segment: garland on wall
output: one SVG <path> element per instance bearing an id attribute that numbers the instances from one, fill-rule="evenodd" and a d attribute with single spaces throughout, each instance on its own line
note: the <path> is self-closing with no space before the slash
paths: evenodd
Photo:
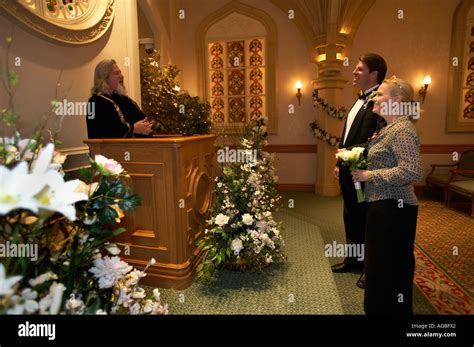
<path id="1" fill-rule="evenodd" d="M 342 120 L 347 114 L 347 110 L 345 107 L 337 108 L 330 106 L 329 105 L 324 99 L 318 96 L 318 91 L 319 90 L 315 89 L 312 94 L 313 101 L 313 105 L 318 108 L 323 110 L 324 111 L 330 116 L 337 119 Z"/>
<path id="2" fill-rule="evenodd" d="M 314 122 L 310 123 L 310 126 L 313 132 L 314 136 L 315 136 L 320 140 L 324 141 L 334 148 L 338 148 L 341 140 L 339 137 L 333 136 L 329 134 L 323 129 L 318 126 L 315 120 Z"/>
<path id="3" fill-rule="evenodd" d="M 344 106 L 338 109 L 329 105 L 324 99 L 319 97 L 317 88 L 312 92 L 313 105 L 318 108 L 324 111 L 330 116 L 337 119 L 341 120 L 347 115 L 347 110 Z M 331 135 L 323 129 L 318 126 L 316 121 L 309 124 L 313 132 L 313 135 L 319 139 L 319 140 L 324 141 L 334 148 L 338 148 L 340 143 L 340 138 L 336 136 Z"/>

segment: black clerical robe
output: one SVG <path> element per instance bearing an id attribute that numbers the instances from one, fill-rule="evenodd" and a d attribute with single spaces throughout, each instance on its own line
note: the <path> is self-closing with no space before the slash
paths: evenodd
<path id="1" fill-rule="evenodd" d="M 88 111 L 87 120 L 88 138 L 125 138 L 134 137 L 133 130 L 135 123 L 145 118 L 145 115 L 134 101 L 128 97 L 114 92 L 110 95 L 100 94 L 95 94 L 89 99 L 88 103 L 94 103 L 92 107 L 89 104 Z"/>

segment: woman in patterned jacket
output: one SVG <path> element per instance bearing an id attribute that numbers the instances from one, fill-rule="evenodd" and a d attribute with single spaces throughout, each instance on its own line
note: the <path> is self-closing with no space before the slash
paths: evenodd
<path id="1" fill-rule="evenodd" d="M 412 184 L 421 178 L 420 146 L 418 135 L 411 118 L 419 118 L 419 103 L 413 102 L 413 88 L 406 81 L 393 77 L 384 81 L 378 90 L 374 102 L 374 112 L 380 115 L 386 120 L 387 124 L 368 144 L 368 157 L 370 164 L 367 170 L 353 170 L 354 181 L 366 182 L 365 191 L 366 200 L 369 204 L 366 228 L 365 265 L 366 285 L 364 303 L 365 314 L 409 315 L 413 313 L 412 306 L 412 294 L 415 263 L 414 254 L 414 243 L 417 223 L 418 203 Z"/>

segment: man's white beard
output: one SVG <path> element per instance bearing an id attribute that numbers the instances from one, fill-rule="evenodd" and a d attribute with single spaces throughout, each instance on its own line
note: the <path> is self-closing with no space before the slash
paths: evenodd
<path id="1" fill-rule="evenodd" d="M 115 90 L 115 92 L 119 94 L 120 95 L 126 95 L 127 93 L 125 86 L 123 84 L 119 84 Z"/>

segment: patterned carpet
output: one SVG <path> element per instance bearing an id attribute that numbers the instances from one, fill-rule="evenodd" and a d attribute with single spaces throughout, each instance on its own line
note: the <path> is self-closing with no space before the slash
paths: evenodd
<path id="1" fill-rule="evenodd" d="M 422 292 L 440 313 L 447 314 L 474 314 L 474 278 L 473 274 L 474 264 L 474 219 L 462 211 L 445 208 L 442 203 L 430 200 L 421 200 L 418 219 L 415 254 L 417 259 L 415 282 Z"/>

